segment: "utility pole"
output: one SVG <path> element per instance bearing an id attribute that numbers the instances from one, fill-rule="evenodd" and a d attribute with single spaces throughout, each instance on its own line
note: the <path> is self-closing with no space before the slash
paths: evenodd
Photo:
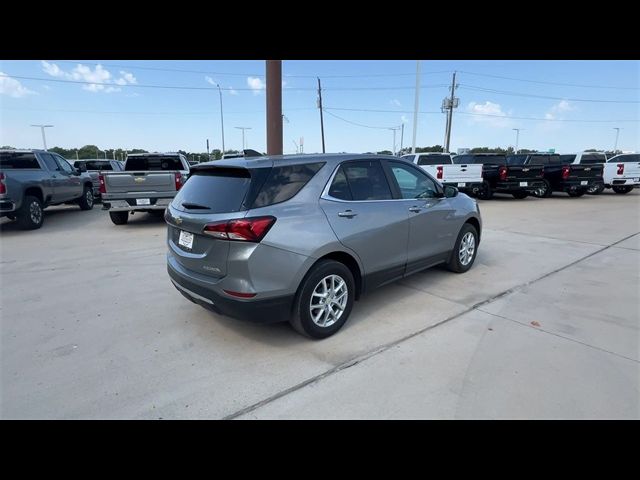
<path id="1" fill-rule="evenodd" d="M 622 129 L 618 127 L 614 127 L 613 129 L 616 130 L 616 138 L 613 153 L 614 151 L 614 155 L 617 151 L 617 148 L 619 136 L 619 131 Z"/>
<path id="2" fill-rule="evenodd" d="M 221 121 L 222 149 L 222 155 L 224 155 L 225 148 L 224 139 L 224 128 L 223 113 L 223 109 L 222 96 L 221 89 L 219 84 L 216 84 L 219 90 L 220 106 Z"/>
<path id="3" fill-rule="evenodd" d="M 112 151 L 113 157 L 114 162 L 116 160 L 115 151 L 115 147 Z"/>
<path id="4" fill-rule="evenodd" d="M 76 148 L 76 153 L 75 151 L 76 155 L 76 159 L 79 160 L 78 150 Z"/>
<path id="5" fill-rule="evenodd" d="M 450 146 L 450 139 L 452 127 L 453 109 L 458 107 L 459 99 L 455 97 L 455 90 L 457 86 L 455 82 L 456 72 L 454 72 L 452 81 L 451 90 L 451 94 L 449 99 L 445 99 L 444 104 L 444 108 L 448 110 L 447 125 L 446 132 L 446 137 L 445 152 L 449 152 Z"/>
<path id="6" fill-rule="evenodd" d="M 412 148 L 411 153 L 415 155 L 416 145 L 417 126 L 418 120 L 419 97 L 420 89 L 420 62 L 421 61 L 417 60 L 416 69 L 416 80 L 415 97 L 414 110 L 413 127 L 413 131 Z"/>
<path id="7" fill-rule="evenodd" d="M 322 145 L 322 152 L 325 153 L 325 139 L 324 135 L 323 116 L 322 95 L 321 86 L 321 82 L 319 78 L 320 77 L 317 78 L 318 82 L 318 106 L 320 110 L 321 129 Z"/>
<path id="8" fill-rule="evenodd" d="M 296 141 L 292 139 L 292 141 L 294 144 L 296 148 L 296 154 L 300 153 L 299 152 L 299 147 L 297 142 L 296 144 Z"/>
<path id="9" fill-rule="evenodd" d="M 47 147 L 45 133 L 45 128 L 53 127 L 53 125 L 30 125 L 33 127 L 39 127 L 41 130 L 42 138 L 43 142 L 44 150 L 47 151 Z"/>
<path id="10" fill-rule="evenodd" d="M 404 123 L 402 123 L 401 128 L 401 136 L 400 153 L 401 153 L 403 149 L 403 141 L 404 127 Z"/>
<path id="11" fill-rule="evenodd" d="M 244 153 L 245 145 L 245 130 L 248 130 L 252 128 L 250 127 L 236 127 L 234 128 L 242 130 L 242 149 Z"/>
<path id="12" fill-rule="evenodd" d="M 267 155 L 283 155 L 283 126 L 282 103 L 282 61 L 278 60 L 266 60 L 266 113 L 267 141 Z"/>
<path id="13" fill-rule="evenodd" d="M 207 139 L 206 142 L 207 153 L 207 157 L 210 161 L 209 146 L 209 139 Z"/>
<path id="14" fill-rule="evenodd" d="M 517 154 L 519 149 L 518 150 L 519 140 L 519 134 L 522 129 L 518 128 L 513 128 L 512 130 L 516 131 L 516 138 L 515 149 L 514 153 Z"/>
<path id="15" fill-rule="evenodd" d="M 301 154 L 304 153 L 304 137 L 300 137 L 300 152 Z"/>

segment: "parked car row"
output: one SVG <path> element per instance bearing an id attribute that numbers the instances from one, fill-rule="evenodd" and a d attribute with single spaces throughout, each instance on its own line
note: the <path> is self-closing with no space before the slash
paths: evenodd
<path id="1" fill-rule="evenodd" d="M 443 153 L 425 153 L 405 155 L 401 158 L 418 165 L 445 185 L 455 186 L 464 192 L 482 199 L 491 199 L 495 193 L 511 194 L 515 198 L 522 199 L 528 196 L 549 197 L 554 192 L 564 192 L 571 196 L 578 197 L 586 193 L 599 194 L 606 188 L 612 188 L 616 193 L 625 194 L 640 185 L 640 154 L 623 154 L 607 159 L 604 153 L 596 152 L 583 152 L 571 155 L 563 155 L 541 152 L 537 153 L 507 155 L 501 154 L 473 153 L 454 155 Z"/>

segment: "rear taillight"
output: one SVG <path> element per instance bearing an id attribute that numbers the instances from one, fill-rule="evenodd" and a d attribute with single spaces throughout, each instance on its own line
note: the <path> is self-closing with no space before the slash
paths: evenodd
<path id="1" fill-rule="evenodd" d="M 506 166 L 500 166 L 499 171 L 499 177 L 500 181 L 506 181 L 507 179 L 507 174 L 508 170 Z"/>
<path id="2" fill-rule="evenodd" d="M 437 179 L 439 180 L 443 179 L 443 166 L 437 166 Z"/>
<path id="3" fill-rule="evenodd" d="M 175 173 L 175 187 L 176 191 L 180 190 L 183 184 L 182 179 L 182 175 L 180 172 L 176 172 L 178 173 Z"/>
<path id="4" fill-rule="evenodd" d="M 205 226 L 203 233 L 212 237 L 227 240 L 256 242 L 260 242 L 275 222 L 277 218 L 270 216 L 260 217 L 237 219 L 227 221 L 212 223 Z"/>
<path id="5" fill-rule="evenodd" d="M 6 194 L 6 186 L 4 182 L 5 178 L 5 174 L 0 172 L 0 194 Z"/>
<path id="6" fill-rule="evenodd" d="M 544 176 L 544 167 L 541 168 L 540 177 L 543 178 Z"/>
<path id="7" fill-rule="evenodd" d="M 624 171 L 624 163 L 620 163 L 622 164 L 617 164 L 617 175 L 623 175 Z"/>
<path id="8" fill-rule="evenodd" d="M 100 173 L 98 177 L 99 179 L 99 192 L 102 194 L 106 194 L 106 186 L 104 176 L 101 174 Z"/>
<path id="9" fill-rule="evenodd" d="M 569 178 L 570 174 L 570 167 L 565 165 L 565 166 L 562 167 L 562 170 L 561 175 L 563 180 L 567 180 Z"/>

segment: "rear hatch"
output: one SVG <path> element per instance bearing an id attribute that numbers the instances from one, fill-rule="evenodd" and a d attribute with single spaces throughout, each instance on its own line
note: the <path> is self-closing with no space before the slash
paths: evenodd
<path id="1" fill-rule="evenodd" d="M 203 233 L 206 225 L 246 217 L 247 207 L 253 200 L 258 189 L 262 186 L 266 175 L 272 168 L 258 168 L 254 169 L 226 167 L 211 167 L 197 169 L 176 196 L 168 210 L 167 220 L 168 226 L 168 243 L 176 261 L 185 268 L 203 275 L 217 278 L 227 275 L 227 262 L 231 241 L 216 238 Z"/>
<path id="2" fill-rule="evenodd" d="M 637 158 L 640 158 L 640 155 L 623 155 L 609 163 L 616 165 L 613 170 L 614 178 L 625 178 L 623 179 L 633 178 L 637 179 L 640 178 L 640 161 L 636 161 Z M 623 173 L 619 174 L 618 173 L 621 169 Z"/>
<path id="3" fill-rule="evenodd" d="M 119 193 L 148 192 L 174 192 L 176 189 L 176 172 L 107 172 L 104 176 L 106 187 L 107 194 Z"/>
<path id="4" fill-rule="evenodd" d="M 507 168 L 507 181 L 517 181 L 540 180 L 542 176 L 543 169 L 543 165 L 527 165 L 523 166 L 509 165 Z"/>
<path id="5" fill-rule="evenodd" d="M 468 164 L 463 164 L 459 165 L 443 165 L 443 176 L 442 183 L 456 183 L 460 182 L 465 183 L 482 183 L 482 165 Z"/>

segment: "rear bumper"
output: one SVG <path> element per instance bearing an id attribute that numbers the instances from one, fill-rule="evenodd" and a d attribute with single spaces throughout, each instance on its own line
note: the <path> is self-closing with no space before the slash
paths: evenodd
<path id="1" fill-rule="evenodd" d="M 478 193 L 482 189 L 483 185 L 482 181 L 478 182 L 444 182 L 443 185 L 456 187 L 460 191 L 465 192 Z"/>
<path id="2" fill-rule="evenodd" d="M 147 205 L 137 205 L 137 198 L 129 198 L 125 199 L 119 198 L 111 198 L 107 195 L 103 195 L 101 199 L 103 203 L 103 210 L 107 210 L 115 212 L 122 211 L 135 211 L 158 210 L 162 210 L 166 209 L 173 199 L 173 197 L 165 198 L 158 198 L 144 197 L 140 196 L 139 198 L 148 198 L 150 203 Z"/>
<path id="3" fill-rule="evenodd" d="M 636 178 L 615 178 L 617 179 L 612 179 L 610 184 L 606 184 L 607 187 L 618 186 L 632 186 L 636 188 L 640 187 L 640 179 Z"/>
<path id="4" fill-rule="evenodd" d="M 495 192 L 509 193 L 526 191 L 527 192 L 531 192 L 545 185 L 542 179 L 528 179 L 520 181 L 498 182 L 495 187 Z M 521 183 L 526 183 L 526 185 L 521 185 Z"/>
<path id="5" fill-rule="evenodd" d="M 0 199 L 0 215 L 4 215 L 14 213 L 17 209 L 15 202 L 8 198 L 3 198 L 5 199 Z"/>
<path id="6" fill-rule="evenodd" d="M 598 183 L 602 184 L 603 180 L 600 178 L 596 178 L 592 179 L 585 179 L 571 180 L 560 182 L 556 185 L 552 185 L 553 191 L 565 191 L 563 192 L 585 189 Z"/>
<path id="7" fill-rule="evenodd" d="M 169 255 L 167 259 L 167 270 L 173 284 L 180 293 L 191 301 L 213 312 L 253 323 L 275 323 L 289 320 L 291 314 L 294 295 L 260 300 L 248 300 L 234 299 L 217 292 L 193 276 L 173 261 Z"/>

